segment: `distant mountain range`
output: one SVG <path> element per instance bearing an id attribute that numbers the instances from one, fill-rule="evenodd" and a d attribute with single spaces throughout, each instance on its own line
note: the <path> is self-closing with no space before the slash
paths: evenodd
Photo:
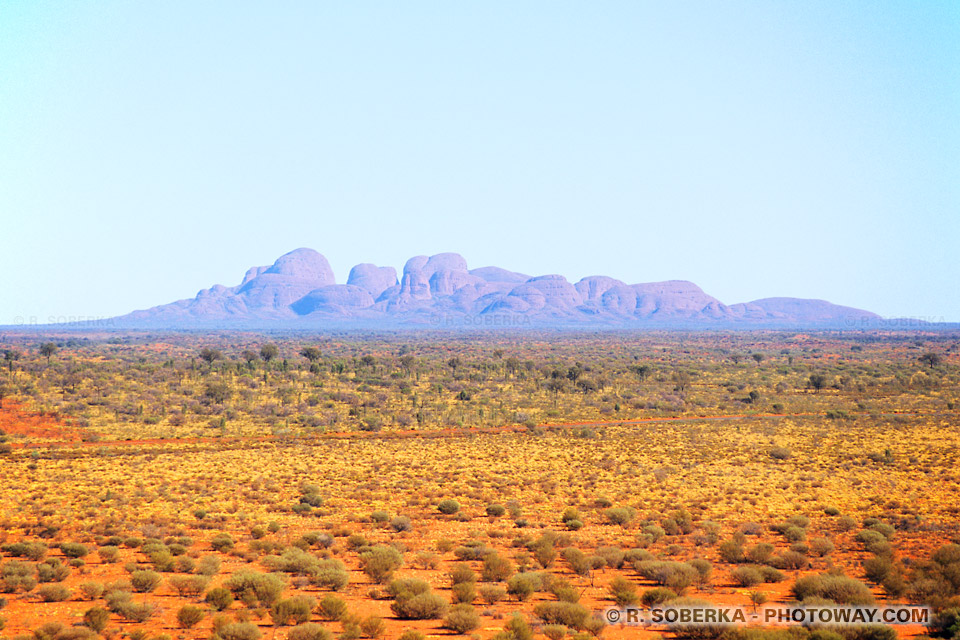
<path id="1" fill-rule="evenodd" d="M 195 297 L 139 311 L 114 319 L 116 326 L 128 328 L 271 328 L 282 329 L 357 328 L 572 328 L 836 328 L 857 329 L 877 325 L 882 317 L 870 312 L 812 299 L 769 298 L 727 306 L 689 281 L 628 284 L 607 276 L 590 276 L 572 284 L 560 275 L 531 276 L 492 266 L 470 269 L 463 257 L 453 252 L 409 258 L 399 278 L 394 268 L 364 263 L 351 268 L 346 284 L 337 284 L 332 270 L 324 255 L 303 247 L 282 256 L 269 266 L 250 268 L 236 287 L 217 285 L 199 292 Z"/>

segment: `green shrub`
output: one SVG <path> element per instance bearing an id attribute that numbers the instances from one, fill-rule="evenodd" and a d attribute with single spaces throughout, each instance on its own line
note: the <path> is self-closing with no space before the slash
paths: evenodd
<path id="1" fill-rule="evenodd" d="M 262 634 L 259 629 L 255 624 L 247 622 L 233 622 L 221 626 L 216 632 L 216 636 L 222 640 L 259 640 Z"/>
<path id="2" fill-rule="evenodd" d="M 537 591 L 541 588 L 541 578 L 535 573 L 526 572 L 513 575 L 507 580 L 507 592 L 521 601 L 525 601 Z"/>
<path id="3" fill-rule="evenodd" d="M 331 595 L 327 595 L 320 600 L 318 607 L 318 613 L 322 619 L 332 621 L 338 621 L 347 613 L 347 604 L 343 599 Z"/>
<path id="4" fill-rule="evenodd" d="M 755 567 L 749 566 L 741 566 L 731 570 L 731 579 L 736 586 L 747 588 L 755 586 L 763 582 L 763 578 L 760 572 Z"/>
<path id="5" fill-rule="evenodd" d="M 650 589 L 644 591 L 641 597 L 641 603 L 646 607 L 653 607 L 668 602 L 677 598 L 677 594 L 672 590 L 662 587 Z"/>
<path id="6" fill-rule="evenodd" d="M 495 585 L 484 585 L 479 588 L 479 597 L 485 602 L 492 605 L 503 600 L 508 595 L 505 588 Z"/>
<path id="7" fill-rule="evenodd" d="M 83 624 L 94 632 L 100 633 L 105 629 L 110 617 L 109 611 L 100 607 L 95 606 L 86 610 L 83 615 Z"/>
<path id="8" fill-rule="evenodd" d="M 692 584 L 698 574 L 694 568 L 686 563 L 673 561 L 642 561 L 635 564 L 635 568 L 639 574 L 645 578 L 654 582 L 659 585 L 667 587 L 677 593 L 681 593 Z"/>
<path id="9" fill-rule="evenodd" d="M 459 634 L 464 634 L 475 629 L 480 626 L 480 617 L 474 608 L 468 604 L 458 604 L 451 607 L 444 619 L 443 627 L 451 630 Z"/>
<path id="10" fill-rule="evenodd" d="M 391 605 L 391 609 L 396 616 L 401 619 L 439 619 L 443 617 L 447 608 L 447 603 L 438 595 L 428 592 L 410 596 L 400 595 Z"/>
<path id="11" fill-rule="evenodd" d="M 231 591 L 236 597 L 249 606 L 259 605 L 263 607 L 270 607 L 279 600 L 285 586 L 283 578 L 277 574 L 270 574 L 248 571 L 242 571 L 232 575 L 224 581 L 223 586 Z"/>
<path id="12" fill-rule="evenodd" d="M 372 615 L 360 620 L 359 625 L 360 635 L 365 638 L 369 638 L 373 639 L 378 638 L 382 635 L 385 629 L 385 624 L 382 618 Z"/>
<path id="13" fill-rule="evenodd" d="M 228 589 L 221 587 L 215 587 L 207 592 L 205 596 L 205 601 L 217 611 L 222 611 L 230 607 L 234 600 L 233 594 Z"/>
<path id="14" fill-rule="evenodd" d="M 589 610 L 579 604 L 564 602 L 543 602 L 537 604 L 534 608 L 534 613 L 538 617 L 546 624 L 553 624 L 562 625 L 577 629 L 582 629 L 590 616 Z"/>
<path id="15" fill-rule="evenodd" d="M 505 507 L 500 504 L 491 504 L 486 507 L 486 514 L 491 517 L 500 517 L 504 515 L 506 511 Z"/>
<path id="16" fill-rule="evenodd" d="M 870 591 L 864 584 L 857 580 L 849 577 L 826 574 L 803 576 L 796 581 L 791 590 L 795 598 L 801 601 L 813 597 L 832 601 L 838 604 L 861 605 L 872 604 L 874 600 Z"/>
<path id="17" fill-rule="evenodd" d="M 82 558 L 89 554 L 89 550 L 85 545 L 78 543 L 64 543 L 59 546 L 61 551 L 67 558 Z"/>
<path id="18" fill-rule="evenodd" d="M 47 584 L 38 589 L 38 594 L 43 602 L 61 602 L 70 598 L 71 594 L 70 590 L 64 586 L 59 584 Z"/>
<path id="19" fill-rule="evenodd" d="M 332 635 L 326 628 L 319 624 L 315 623 L 304 623 L 296 626 L 289 630 L 287 637 L 288 640 L 332 640 Z"/>
<path id="20" fill-rule="evenodd" d="M 439 502 L 437 506 L 438 511 L 443 514 L 447 515 L 451 515 L 456 513 L 460 510 L 460 506 L 458 502 L 454 500 L 450 499 L 446 499 Z"/>
<path id="21" fill-rule="evenodd" d="M 514 568 L 511 562 L 507 559 L 495 553 L 492 553 L 485 556 L 483 560 L 483 566 L 481 572 L 481 579 L 487 582 L 497 582 L 505 580 L 514 573 Z"/>
<path id="22" fill-rule="evenodd" d="M 314 607 L 316 603 L 312 598 L 300 595 L 280 600 L 274 604 L 270 611 L 270 614 L 274 624 L 280 626 L 287 626 L 293 624 L 301 624 L 309 621 Z"/>
<path id="23" fill-rule="evenodd" d="M 403 563 L 403 558 L 399 551 L 393 547 L 387 546 L 376 546 L 363 551 L 360 555 L 361 568 L 370 578 L 379 583 L 385 583 Z"/>
<path id="24" fill-rule="evenodd" d="M 134 590 L 140 593 L 153 592 L 162 581 L 162 577 L 157 572 L 146 570 L 134 571 L 131 575 L 130 580 Z"/>
<path id="25" fill-rule="evenodd" d="M 141 623 L 147 621 L 156 611 L 156 606 L 150 603 L 144 602 L 138 602 L 126 601 L 119 605 L 118 610 L 118 614 L 126 620 Z"/>
<path id="26" fill-rule="evenodd" d="M 201 575 L 177 575 L 169 578 L 168 583 L 172 589 L 178 593 L 181 597 L 196 597 L 203 593 L 209 583 L 209 578 Z"/>
<path id="27" fill-rule="evenodd" d="M 310 577 L 310 582 L 317 586 L 335 591 L 339 591 L 345 587 L 349 581 L 349 575 L 343 563 L 339 560 L 332 558 L 319 561 L 315 571 Z"/>
<path id="28" fill-rule="evenodd" d="M 610 592 L 611 596 L 618 607 L 624 607 L 636 604 L 640 600 L 635 585 L 621 576 L 616 576 L 610 583 L 608 588 Z"/>
<path id="29" fill-rule="evenodd" d="M 624 527 L 631 523 L 636 517 L 636 511 L 631 507 L 619 507 L 615 508 L 611 508 L 604 511 L 604 515 L 610 523 Z"/>
<path id="30" fill-rule="evenodd" d="M 470 604 L 476 599 L 477 595 L 474 582 L 462 582 L 453 585 L 451 591 L 451 598 L 454 603 L 463 603 Z"/>
<path id="31" fill-rule="evenodd" d="M 176 615 L 178 623 L 181 627 L 188 629 L 193 627 L 201 621 L 205 617 L 205 612 L 199 607 L 187 604 L 181 607 L 178 611 Z"/>
<path id="32" fill-rule="evenodd" d="M 234 547 L 235 543 L 232 537 L 226 533 L 220 533 L 212 538 L 210 544 L 213 550 L 225 553 L 231 551 Z"/>

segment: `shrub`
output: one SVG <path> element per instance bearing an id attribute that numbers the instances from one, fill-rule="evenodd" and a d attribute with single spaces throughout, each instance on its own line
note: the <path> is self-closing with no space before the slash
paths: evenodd
<path id="1" fill-rule="evenodd" d="M 757 564 L 762 564 L 767 562 L 772 555 L 774 550 L 774 546 L 768 543 L 758 543 L 746 551 L 745 558 L 751 562 Z"/>
<path id="2" fill-rule="evenodd" d="M 104 587 L 101 583 L 95 582 L 85 582 L 78 586 L 84 597 L 89 600 L 94 600 L 100 597 L 104 591 Z"/>
<path id="3" fill-rule="evenodd" d="M 491 553 L 484 557 L 481 574 L 482 580 L 489 582 L 497 582 L 505 580 L 514 573 L 514 569 L 512 563 L 507 559 L 495 553 Z"/>
<path id="4" fill-rule="evenodd" d="M 451 515 L 456 513 L 460 510 L 460 506 L 458 502 L 454 500 L 450 499 L 446 499 L 439 502 L 437 506 L 438 511 L 443 514 L 447 515 Z"/>
<path id="5" fill-rule="evenodd" d="M 823 557 L 829 555 L 835 550 L 835 546 L 831 540 L 825 537 L 820 537 L 813 539 L 810 543 L 810 549 L 816 556 Z"/>
<path id="6" fill-rule="evenodd" d="M 193 627 L 201 621 L 205 617 L 205 612 L 199 607 L 187 604 L 181 607 L 178 611 L 176 615 L 178 623 L 181 627 L 188 629 Z"/>
<path id="7" fill-rule="evenodd" d="M 283 599 L 274 604 L 270 611 L 271 617 L 275 625 L 282 626 L 286 626 L 292 624 L 301 624 L 309 621 L 311 616 L 312 611 L 316 603 L 312 598 L 301 595 Z"/>
<path id="8" fill-rule="evenodd" d="M 662 586 L 666 586 L 677 593 L 681 593 L 692 584 L 697 575 L 697 571 L 691 566 L 683 562 L 667 561 L 642 561 L 635 564 L 635 568 L 640 575 Z"/>
<path id="9" fill-rule="evenodd" d="M 956 608 L 950 608 L 937 613 L 932 616 L 928 625 L 929 634 L 933 637 L 942 638 L 955 638 L 960 636 L 960 609 Z"/>
<path id="10" fill-rule="evenodd" d="M 382 618 L 371 615 L 360 621 L 359 626 L 360 633 L 362 637 L 375 639 L 380 637 L 383 633 L 385 629 L 385 624 Z"/>
<path id="11" fill-rule="evenodd" d="M 579 604 L 566 602 L 543 602 L 537 604 L 534 608 L 534 613 L 538 617 L 546 624 L 553 624 L 562 625 L 578 629 L 582 629 L 587 621 L 590 617 L 590 612 L 586 608 Z"/>
<path id="12" fill-rule="evenodd" d="M 469 582 L 474 582 L 478 579 L 476 574 L 466 563 L 458 563 L 453 567 L 449 573 L 450 580 L 453 585 Z"/>
<path id="13" fill-rule="evenodd" d="M 830 600 L 838 604 L 863 605 L 872 604 L 874 600 L 870 590 L 862 583 L 850 577 L 825 574 L 803 576 L 796 581 L 791 590 L 794 597 L 801 601 L 812 597 Z"/>
<path id="14" fill-rule="evenodd" d="M 209 579 L 201 575 L 188 575 L 184 576 L 173 576 L 168 579 L 168 583 L 175 592 L 182 597 L 196 597 L 203 593 L 209 583 Z"/>
<path id="15" fill-rule="evenodd" d="M 668 629 L 674 633 L 678 638 L 702 639 L 715 638 L 719 638 L 726 628 L 723 623 L 713 624 L 709 623 L 705 624 L 701 623 L 681 623 L 668 624 Z M 678 599 L 674 604 L 678 606 L 694 606 L 705 609 L 716 609 L 707 602 L 685 598 L 683 599 Z M 720 620 L 719 615 L 712 615 L 707 612 L 707 619 Z"/>
<path id="16" fill-rule="evenodd" d="M 428 592 L 423 592 L 412 596 L 400 595 L 391 605 L 391 609 L 396 616 L 401 619 L 441 619 L 446 611 L 447 603 L 438 595 Z"/>
<path id="17" fill-rule="evenodd" d="M 611 596 L 618 607 L 624 607 L 637 604 L 639 598 L 635 585 L 621 576 L 616 576 L 608 586 Z"/>
<path id="18" fill-rule="evenodd" d="M 226 533 L 220 533 L 212 538 L 210 544 L 213 550 L 220 552 L 230 552 L 234 547 L 235 543 L 232 537 Z"/>
<path id="19" fill-rule="evenodd" d="M 740 566 L 731 571 L 731 580 L 738 586 L 747 588 L 755 586 L 763 582 L 763 578 L 761 574 L 756 568 L 749 566 Z"/>
<path id="20" fill-rule="evenodd" d="M 739 539 L 735 538 L 734 539 L 726 540 L 720 543 L 718 550 L 721 560 L 728 563 L 738 563 L 744 561 L 745 555 L 742 543 Z"/>
<path id="21" fill-rule="evenodd" d="M 458 604 L 451 607 L 444 620 L 443 627 L 451 630 L 459 634 L 464 634 L 475 629 L 480 626 L 480 618 L 474 607 L 468 604 Z"/>
<path id="22" fill-rule="evenodd" d="M 412 530 L 412 523 L 409 517 L 405 516 L 397 516 L 390 520 L 390 527 L 397 532 L 403 532 Z"/>
<path id="23" fill-rule="evenodd" d="M 234 598 L 230 590 L 222 587 L 216 587 L 206 592 L 205 601 L 217 611 L 222 611 L 230 607 L 234 600 Z"/>
<path id="24" fill-rule="evenodd" d="M 694 568 L 697 573 L 695 580 L 698 585 L 702 587 L 709 584 L 712 571 L 712 566 L 710 562 L 701 558 L 694 558 L 687 563 Z"/>
<path id="25" fill-rule="evenodd" d="M 328 595 L 321 599 L 318 606 L 318 613 L 322 619 L 332 621 L 338 621 L 347 613 L 347 605 L 344 600 L 336 596 Z"/>
<path id="26" fill-rule="evenodd" d="M 507 592 L 511 595 L 515 596 L 518 600 L 523 601 L 527 600 L 531 596 L 541 587 L 541 578 L 536 574 L 527 572 L 513 575 L 507 580 Z"/>
<path id="27" fill-rule="evenodd" d="M 132 572 L 130 580 L 134 590 L 141 593 L 151 592 L 155 590 L 157 586 L 161 583 L 162 577 L 154 571 L 144 570 Z"/>
<path id="28" fill-rule="evenodd" d="M 399 551 L 393 547 L 385 546 L 374 546 L 360 554 L 360 562 L 362 570 L 372 579 L 379 583 L 385 583 L 402 564 L 403 558 Z"/>
<path id="29" fill-rule="evenodd" d="M 631 507 L 620 507 L 607 509 L 604 514 L 608 521 L 613 524 L 622 526 L 626 526 L 634 520 L 636 516 L 636 511 Z"/>
<path id="30" fill-rule="evenodd" d="M 109 545 L 98 548 L 97 552 L 102 562 L 110 564 L 115 563 L 119 560 L 119 548 L 116 546 Z"/>
<path id="31" fill-rule="evenodd" d="M 503 600 L 507 595 L 506 590 L 502 587 L 494 585 L 484 585 L 479 588 L 479 597 L 485 602 L 492 605 Z"/>
<path id="32" fill-rule="evenodd" d="M 413 629 L 407 629 L 400 635 L 398 640 L 426 640 L 426 636 L 421 632 L 417 630 Z"/>
<path id="33" fill-rule="evenodd" d="M 210 577 L 219 573 L 221 565 L 221 560 L 216 555 L 206 555 L 201 558 L 197 567 L 197 572 L 202 575 Z"/>
<path id="34" fill-rule="evenodd" d="M 541 627 L 541 632 L 550 640 L 560 640 L 567 634 L 568 630 L 564 625 L 548 624 Z"/>
<path id="35" fill-rule="evenodd" d="M 310 578 L 310 582 L 317 586 L 330 589 L 334 591 L 338 591 L 344 588 L 349 582 L 349 575 L 343 563 L 336 559 L 330 559 L 320 560 L 313 575 Z"/>
<path id="36" fill-rule="evenodd" d="M 641 603 L 646 607 L 652 607 L 676 599 L 678 595 L 673 591 L 663 587 L 656 587 L 658 588 L 649 589 L 644 592 L 641 597 Z"/>
<path id="37" fill-rule="evenodd" d="M 139 602 L 126 601 L 119 605 L 118 610 L 119 615 L 125 619 L 134 622 L 142 623 L 149 619 L 155 613 L 156 609 L 155 605 L 145 602 Z"/>
<path id="38" fill-rule="evenodd" d="M 288 640 L 332 640 L 332 635 L 326 628 L 319 624 L 315 623 L 306 623 L 295 626 L 288 632 L 287 636 Z"/>
<path id="39" fill-rule="evenodd" d="M 463 582 L 452 585 L 452 601 L 455 603 L 471 603 L 476 599 L 477 595 L 474 582 Z"/>
<path id="40" fill-rule="evenodd" d="M 503 516 L 506 511 L 505 507 L 500 504 L 491 504 L 486 507 L 486 514 L 491 517 L 499 517 Z"/>
<path id="41" fill-rule="evenodd" d="M 41 587 L 37 592 L 43 602 L 61 602 L 67 600 L 71 595 L 71 591 L 62 585 L 56 584 L 49 584 Z"/>
<path id="42" fill-rule="evenodd" d="M 64 543 L 59 546 L 61 551 L 67 558 L 82 558 L 89 554 L 89 550 L 85 545 L 78 543 Z"/>
<path id="43" fill-rule="evenodd" d="M 790 449 L 783 447 L 774 447 L 770 450 L 769 454 L 773 459 L 778 460 L 786 460 L 792 458 L 792 453 Z"/>
<path id="44" fill-rule="evenodd" d="M 105 629 L 108 622 L 110 614 L 107 610 L 100 607 L 91 607 L 84 612 L 83 617 L 83 624 L 94 632 L 100 633 Z"/>
<path id="45" fill-rule="evenodd" d="M 256 625 L 248 622 L 233 622 L 221 626 L 216 632 L 216 636 L 223 640 L 259 640 L 262 634 Z"/>
<path id="46" fill-rule="evenodd" d="M 255 572 L 243 571 L 231 575 L 225 582 L 223 586 L 228 589 L 243 602 L 249 606 L 257 604 L 264 607 L 270 607 L 279 600 L 281 594 L 285 587 L 284 579 L 279 574 L 267 574 Z"/>

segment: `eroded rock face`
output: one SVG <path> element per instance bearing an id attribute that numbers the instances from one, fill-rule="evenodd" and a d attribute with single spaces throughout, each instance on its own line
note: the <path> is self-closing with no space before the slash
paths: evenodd
<path id="1" fill-rule="evenodd" d="M 474 321 L 487 314 L 508 314 L 546 326 L 585 327 L 597 325 L 638 327 L 647 326 L 720 327 L 731 326 L 862 326 L 881 319 L 875 314 L 818 300 L 771 298 L 727 306 L 687 280 L 630 284 L 605 276 L 589 276 L 572 285 L 562 275 L 529 276 L 492 266 L 470 270 L 465 259 L 455 252 L 409 258 L 398 281 L 395 269 L 364 263 L 352 268 L 345 284 L 337 285 L 326 257 L 311 249 L 301 248 L 281 256 L 273 265 L 250 268 L 236 287 L 217 285 L 199 292 L 196 297 L 129 314 L 118 319 L 120 326 L 176 327 L 253 324 L 282 327 L 289 321 L 319 327 L 338 322 L 365 322 L 367 326 L 407 324 L 422 324 L 428 319 L 468 316 Z"/>
<path id="2" fill-rule="evenodd" d="M 283 313 L 288 310 L 289 306 L 315 289 L 335 284 L 334 274 L 326 258 L 312 249 L 301 248 L 290 252 L 282 256 L 272 265 L 248 280 L 253 270 L 248 271 L 244 281 L 236 291 L 236 295 L 243 297 L 247 308 Z"/>
<path id="3" fill-rule="evenodd" d="M 375 299 L 388 289 L 398 284 L 396 270 L 392 267 L 379 267 L 369 263 L 357 264 L 352 268 L 348 277 L 347 284 L 359 287 L 365 290 Z"/>

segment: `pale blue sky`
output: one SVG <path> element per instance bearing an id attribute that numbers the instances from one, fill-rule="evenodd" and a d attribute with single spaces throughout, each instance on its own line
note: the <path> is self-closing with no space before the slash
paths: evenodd
<path id="1" fill-rule="evenodd" d="M 236 285 L 250 265 L 268 264 L 293 247 L 309 246 L 327 255 L 341 283 L 353 264 L 370 261 L 400 268 L 409 256 L 457 250 L 475 267 L 492 264 L 533 274 L 610 275 L 631 283 L 688 278 L 727 304 L 776 295 L 823 298 L 889 315 L 960 320 L 958 246 L 960 239 L 960 2 L 262 2 L 49 2 L 0 0 L 0 325 L 22 316 L 107 316 L 187 297 L 212 284 Z"/>

